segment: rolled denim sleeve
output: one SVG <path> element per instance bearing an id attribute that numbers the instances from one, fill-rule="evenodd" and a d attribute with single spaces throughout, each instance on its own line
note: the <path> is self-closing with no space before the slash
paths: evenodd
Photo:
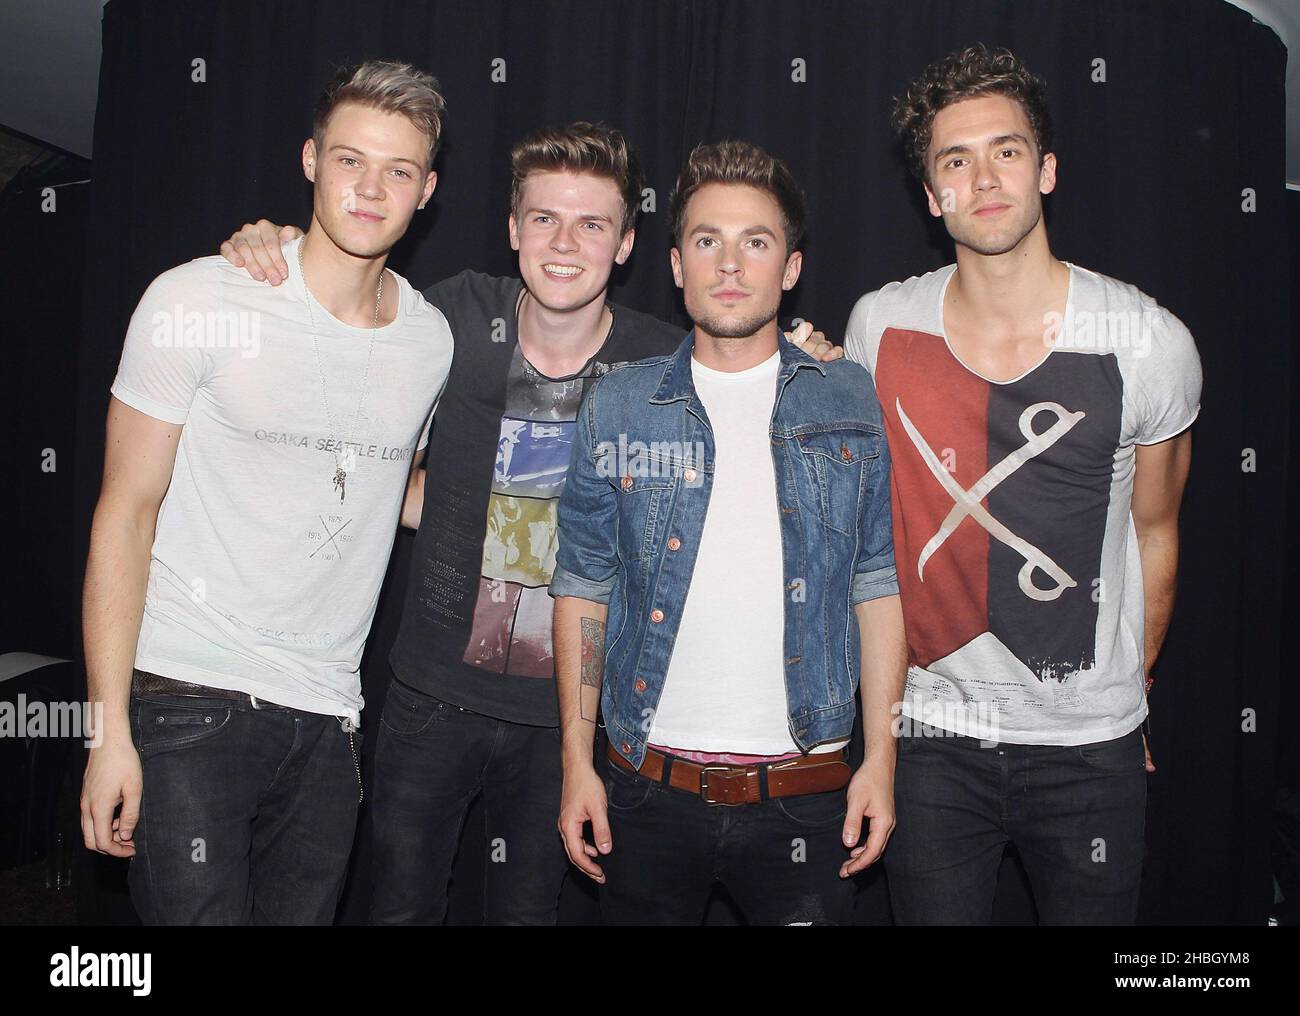
<path id="1" fill-rule="evenodd" d="M 871 465 L 872 473 L 864 491 L 864 501 L 860 515 L 860 537 L 858 557 L 855 563 L 851 600 L 853 605 L 881 597 L 897 594 L 899 590 L 894 557 L 890 484 L 891 462 L 887 441 L 882 434 L 879 457 Z"/>
<path id="2" fill-rule="evenodd" d="M 549 588 L 551 597 L 572 596 L 608 604 L 615 583 L 619 562 L 617 551 L 617 494 L 607 479 L 600 475 L 596 467 L 597 391 L 610 380 L 606 378 L 591 387 L 579 411 L 571 461 L 557 510 L 558 546 L 555 569 Z"/>

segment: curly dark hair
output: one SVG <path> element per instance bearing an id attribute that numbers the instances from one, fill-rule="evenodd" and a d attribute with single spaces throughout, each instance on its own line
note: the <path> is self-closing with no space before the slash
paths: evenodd
<path id="1" fill-rule="evenodd" d="M 1021 103 L 1037 141 L 1039 159 L 1052 150 L 1053 134 L 1044 80 L 1029 71 L 1014 54 L 1005 48 L 992 50 L 978 42 L 932 62 L 895 101 L 892 124 L 903 145 L 910 169 L 921 180 L 928 182 L 926 160 L 931 140 L 934 117 L 943 109 L 962 100 L 987 95 L 1002 95 Z"/>

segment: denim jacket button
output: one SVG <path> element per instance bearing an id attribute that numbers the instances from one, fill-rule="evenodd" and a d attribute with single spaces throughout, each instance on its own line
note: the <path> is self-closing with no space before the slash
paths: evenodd
<path id="1" fill-rule="evenodd" d="M 675 551 L 681 548 L 681 541 L 676 537 L 671 537 L 667 542 L 667 546 L 670 551 Z"/>
<path id="2" fill-rule="evenodd" d="M 636 691 L 639 693 L 643 693 L 646 689 L 647 685 L 644 679 L 638 678 L 635 682 L 634 686 Z"/>
<path id="3" fill-rule="evenodd" d="M 695 470 L 688 468 L 683 471 L 683 479 L 688 483 L 693 483 L 696 479 L 697 475 Z"/>
<path id="4" fill-rule="evenodd" d="M 664 614 L 662 610 L 658 609 L 654 609 L 650 615 L 651 622 L 658 623 L 664 619 Z"/>
<path id="5" fill-rule="evenodd" d="M 631 752 L 631 746 L 626 742 L 622 742 L 620 745 L 620 750 L 622 754 L 626 755 Z"/>
<path id="6" fill-rule="evenodd" d="M 622 489 L 626 491 L 631 489 L 634 483 L 633 478 L 629 475 L 627 475 L 622 478 L 621 483 Z"/>

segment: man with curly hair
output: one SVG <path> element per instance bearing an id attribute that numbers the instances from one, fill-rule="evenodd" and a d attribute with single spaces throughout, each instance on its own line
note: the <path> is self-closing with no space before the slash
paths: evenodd
<path id="1" fill-rule="evenodd" d="M 1149 673 L 1166 633 L 1173 602 L 1178 546 L 1178 511 L 1190 461 L 1190 427 L 1199 409 L 1201 370 L 1193 340 L 1179 319 L 1131 285 L 1056 259 L 1049 248 L 1041 198 L 1055 189 L 1057 165 L 1043 83 L 1010 52 L 973 46 L 932 63 L 897 102 L 893 121 L 933 216 L 941 217 L 956 246 L 956 264 L 865 295 L 851 314 L 845 352 L 871 370 L 882 406 L 892 458 L 895 543 L 908 640 L 909 674 L 897 721 L 896 831 L 885 861 L 899 923 L 989 923 L 999 865 L 1009 843 L 1024 861 L 1042 923 L 1132 923 L 1136 918 L 1141 873 L 1147 772 L 1154 770 L 1143 736 Z"/>

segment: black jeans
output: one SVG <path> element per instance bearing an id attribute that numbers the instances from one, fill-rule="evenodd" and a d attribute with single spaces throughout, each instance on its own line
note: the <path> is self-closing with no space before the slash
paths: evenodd
<path id="1" fill-rule="evenodd" d="M 477 714 L 430 696 L 395 679 L 390 684 L 377 735 L 373 789 L 374 879 L 371 919 L 374 924 L 441 924 L 446 916 L 448 884 L 468 807 L 480 793 L 484 797 L 487 854 L 484 917 L 485 924 L 556 924 L 560 888 L 569 864 L 557 829 L 562 778 L 559 728 L 522 725 Z"/>
<path id="2" fill-rule="evenodd" d="M 912 735 L 899 738 L 895 798 L 897 825 L 884 857 L 896 922 L 903 924 L 986 924 L 991 922 L 998 869 L 1008 843 L 1014 843 L 1027 870 L 1041 924 L 1133 924 L 1136 919 L 1144 846 L 1146 776 L 1140 728 L 1115 740 L 1074 746 L 994 745 L 959 736 L 921 736 L 919 724 Z"/>
<path id="3" fill-rule="evenodd" d="M 721 882 L 750 925 L 849 924 L 852 910 L 853 883 L 839 878 L 838 870 L 849 854 L 840 841 L 846 810 L 846 790 L 795 796 L 736 806 L 712 805 L 695 795 L 626 771 L 610 763 L 605 776 L 612 852 L 597 859 L 608 878 L 599 895 L 602 920 L 611 925 L 700 925 L 714 882 Z"/>
<path id="4" fill-rule="evenodd" d="M 143 768 L 143 798 L 128 879 L 134 905 L 145 924 L 332 924 L 342 888 L 355 830 L 360 790 L 358 767 L 360 733 L 353 733 L 351 743 L 338 718 L 275 706 L 254 707 L 245 700 L 171 695 L 133 696 L 130 709 L 133 737 Z"/>

